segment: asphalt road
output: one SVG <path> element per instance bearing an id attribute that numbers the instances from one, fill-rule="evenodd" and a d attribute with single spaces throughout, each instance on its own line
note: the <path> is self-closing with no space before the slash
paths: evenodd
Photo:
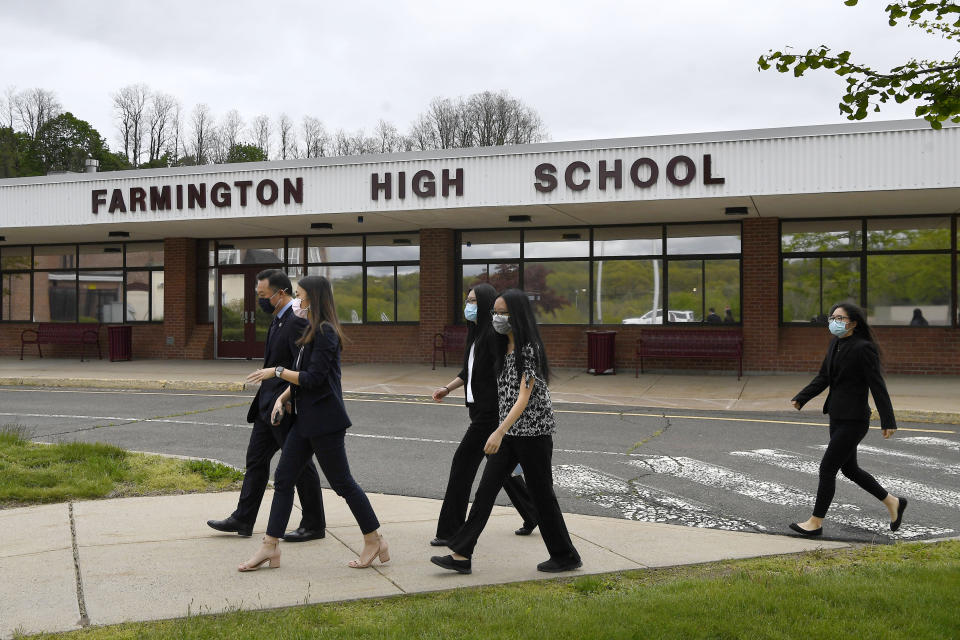
<path id="1" fill-rule="evenodd" d="M 786 524 L 809 516 L 817 481 L 817 469 L 827 437 L 825 417 L 815 413 L 732 413 L 558 404 L 554 457 L 555 485 L 564 511 L 733 530 L 787 533 Z M 0 387 L 0 424 L 23 424 L 36 441 L 104 441 L 132 450 L 211 458 L 242 468 L 250 426 L 244 421 L 251 394 L 222 392 L 107 391 Z M 874 428 L 860 446 L 859 462 L 893 493 L 911 498 L 904 525 L 897 535 L 890 535 L 886 511 L 874 498 L 841 477 L 825 530 L 827 538 L 863 542 L 927 539 L 960 534 L 960 426 L 903 423 L 894 438 L 886 442 Z M 346 405 L 354 425 L 348 432 L 348 451 L 354 476 L 367 491 L 442 499 L 451 457 L 467 424 L 466 408 L 455 402 L 436 404 L 420 398 L 349 393 Z"/>

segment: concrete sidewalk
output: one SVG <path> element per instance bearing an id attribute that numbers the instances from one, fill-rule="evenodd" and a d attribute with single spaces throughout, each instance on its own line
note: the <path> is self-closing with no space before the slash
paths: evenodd
<path id="1" fill-rule="evenodd" d="M 622 370 L 616 375 L 595 376 L 578 369 L 555 369 L 550 386 L 554 402 L 571 402 L 670 409 L 752 411 L 793 411 L 788 400 L 812 379 L 813 374 L 747 375 L 739 379 L 733 374 L 669 374 L 647 373 L 635 379 L 633 370 Z M 258 366 L 259 362 L 242 360 L 137 360 L 125 362 L 103 360 L 53 359 L 32 357 L 21 361 L 15 358 L 0 358 L 0 386 L 21 386 L 228 391 L 253 390 L 243 383 L 246 375 Z M 960 377 L 892 375 L 886 381 L 899 420 L 960 424 Z M 343 387 L 345 392 L 429 396 L 433 390 L 454 378 L 460 368 L 449 367 L 432 370 L 428 365 L 356 364 L 343 367 Z M 805 406 L 804 414 L 817 415 L 825 398 L 825 393 Z M 462 399 L 462 389 L 451 395 Z"/>
<path id="2" fill-rule="evenodd" d="M 325 540 L 294 544 L 283 543 L 281 568 L 240 574 L 235 567 L 255 552 L 266 524 L 272 492 L 266 494 L 253 539 L 215 532 L 204 524 L 207 519 L 229 513 L 236 503 L 238 493 L 198 494 L 91 501 L 1 510 L 0 583 L 0 637 L 8 638 L 15 632 L 28 633 L 64 631 L 86 626 L 275 607 L 443 590 L 462 587 L 550 578 L 536 570 L 536 564 L 548 557 L 538 531 L 526 538 L 512 534 L 519 522 L 513 509 L 497 506 L 474 554 L 473 575 L 461 575 L 440 569 L 429 562 L 429 556 L 449 551 L 430 547 L 441 502 L 422 498 L 369 494 L 390 548 L 391 562 L 360 571 L 345 566 L 361 548 L 362 537 L 344 501 L 325 489 L 328 530 Z M 844 543 L 566 514 L 567 525 L 585 564 L 582 569 L 562 575 L 570 576 L 844 547 Z"/>

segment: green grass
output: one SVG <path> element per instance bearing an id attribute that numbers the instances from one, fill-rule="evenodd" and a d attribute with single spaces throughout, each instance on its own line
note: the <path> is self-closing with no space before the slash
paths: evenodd
<path id="1" fill-rule="evenodd" d="M 210 461 L 195 461 L 132 453 L 108 444 L 75 442 L 47 445 L 30 442 L 24 429 L 13 424 L 0 428 L 0 508 L 83 499 L 227 490 L 239 488 L 244 472 Z"/>
<path id="2" fill-rule="evenodd" d="M 175 620 L 104 627 L 45 637 L 75 640 L 260 638 L 437 638 L 530 639 L 657 638 L 678 639 L 775 638 L 790 639 L 831 638 L 937 640 L 960 637 L 960 541 L 931 544 L 899 544 L 682 567 L 450 591 L 438 593 L 260 611 L 241 611 L 209 616 L 191 616 Z"/>

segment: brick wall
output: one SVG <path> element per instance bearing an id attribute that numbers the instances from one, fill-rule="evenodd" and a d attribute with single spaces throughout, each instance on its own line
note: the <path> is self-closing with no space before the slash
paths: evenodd
<path id="1" fill-rule="evenodd" d="M 778 220 L 774 218 L 751 218 L 743 221 L 742 234 L 742 319 L 744 339 L 744 371 L 778 371 L 779 315 L 779 251 Z"/>

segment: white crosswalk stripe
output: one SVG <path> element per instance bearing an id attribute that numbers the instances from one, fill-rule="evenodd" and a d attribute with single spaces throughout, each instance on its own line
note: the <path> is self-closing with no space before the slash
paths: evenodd
<path id="1" fill-rule="evenodd" d="M 703 528 L 713 528 L 732 531 L 766 531 L 765 527 L 755 522 L 740 518 L 718 515 L 704 507 L 662 492 L 625 481 L 617 477 L 583 465 L 558 465 L 553 468 L 555 486 L 562 488 L 581 498 L 589 500 L 602 507 L 614 509 L 628 519 L 640 521 L 668 523 Z"/>
<path id="2" fill-rule="evenodd" d="M 937 446 L 947 448 L 960 453 L 960 442 L 949 440 L 944 438 L 920 436 L 912 436 L 908 437 L 899 438 L 899 441 L 911 444 L 916 444 L 928 446 Z"/>
<path id="3" fill-rule="evenodd" d="M 895 449 L 883 448 L 860 444 L 857 449 L 858 453 L 865 453 L 873 455 L 889 457 L 916 467 L 929 469 L 952 475 L 960 475 L 960 464 L 945 463 L 941 460 L 932 457 L 903 452 Z M 817 448 L 825 449 L 825 444 Z"/>
<path id="4" fill-rule="evenodd" d="M 630 465 L 694 482 L 706 486 L 724 490 L 772 504 L 810 509 L 814 498 L 810 492 L 753 477 L 727 468 L 686 457 L 659 456 L 625 462 Z M 896 532 L 889 532 L 889 522 L 867 516 L 854 515 L 860 508 L 852 504 L 833 503 L 828 517 L 832 521 L 892 537 L 905 539 L 929 536 L 940 536 L 952 533 L 952 529 L 905 524 Z"/>
<path id="5" fill-rule="evenodd" d="M 880 484 L 895 495 L 903 495 L 909 498 L 943 506 L 960 509 L 960 492 L 934 487 L 899 477 L 875 474 L 871 473 Z M 758 449 L 750 451 L 731 451 L 730 455 L 748 459 L 812 475 L 819 475 L 819 461 L 785 451 L 773 449 Z M 854 483 L 839 473 L 838 480 L 853 485 Z"/>

